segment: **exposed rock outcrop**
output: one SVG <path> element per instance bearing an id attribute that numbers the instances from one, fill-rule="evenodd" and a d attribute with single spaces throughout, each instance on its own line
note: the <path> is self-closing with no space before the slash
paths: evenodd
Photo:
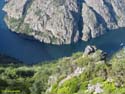
<path id="1" fill-rule="evenodd" d="M 95 46 L 92 46 L 88 45 L 85 49 L 84 54 L 87 55 L 88 55 L 95 52 L 97 49 Z"/>
<path id="2" fill-rule="evenodd" d="M 86 54 L 87 56 L 90 55 L 88 56 L 92 58 L 96 61 L 103 61 L 104 59 L 104 62 L 107 58 L 107 53 L 103 51 L 98 49 L 94 46 L 92 46 L 88 45 L 85 49 L 84 51 L 83 58 Z"/>
<path id="3" fill-rule="evenodd" d="M 99 83 L 98 83 L 95 85 L 88 84 L 88 91 L 90 92 L 94 92 L 95 94 L 99 94 L 103 92 L 105 90 L 102 89 L 102 85 Z"/>
<path id="4" fill-rule="evenodd" d="M 7 11 L 7 17 L 6 15 L 5 20 L 9 28 L 14 31 L 22 33 L 25 33 L 32 36 L 42 42 L 54 44 L 68 44 L 76 42 L 80 39 L 86 41 L 92 38 L 95 38 L 105 33 L 107 30 L 116 29 L 120 27 L 125 27 L 125 0 L 9 0 L 7 4 L 6 4 L 3 9 L 6 13 Z"/>

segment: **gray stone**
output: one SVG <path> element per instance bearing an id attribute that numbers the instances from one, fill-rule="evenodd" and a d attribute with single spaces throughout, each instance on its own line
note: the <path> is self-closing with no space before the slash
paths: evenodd
<path id="1" fill-rule="evenodd" d="M 97 49 L 95 46 L 92 46 L 88 45 L 85 49 L 84 54 L 87 55 L 88 55 L 95 52 Z"/>

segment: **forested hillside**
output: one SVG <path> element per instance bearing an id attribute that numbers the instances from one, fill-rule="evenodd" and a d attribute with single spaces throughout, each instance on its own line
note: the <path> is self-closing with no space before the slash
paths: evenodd
<path id="1" fill-rule="evenodd" d="M 44 62 L 34 65 L 14 64 L 13 65 L 10 59 L 11 64 L 4 64 L 8 61 L 0 59 L 0 64 L 1 62 L 0 69 L 0 89 L 1 94 L 51 94 L 125 94 L 125 53 L 124 49 L 118 52 L 112 56 L 107 56 L 106 58 L 102 58 L 102 52 L 101 50 L 97 50 L 94 52 L 88 54 L 81 52 L 76 53 L 71 56 L 72 57 L 67 57 L 61 58 L 58 60 L 48 62 Z"/>

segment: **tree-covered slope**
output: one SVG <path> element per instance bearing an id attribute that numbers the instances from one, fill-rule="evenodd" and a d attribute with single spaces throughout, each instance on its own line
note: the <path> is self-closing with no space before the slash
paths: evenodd
<path id="1" fill-rule="evenodd" d="M 102 51 L 101 50 L 97 50 L 97 51 L 92 53 L 88 55 L 84 54 L 81 52 L 73 54 L 71 57 L 65 57 L 58 60 L 47 62 L 42 63 L 34 65 L 14 65 L 0 66 L 0 89 L 1 94 L 11 94 L 9 93 L 4 93 L 8 91 L 13 91 L 13 94 L 18 94 L 20 91 L 20 94 L 125 94 L 125 54 L 124 50 L 121 50 L 110 58 L 108 58 L 105 60 L 101 59 L 102 55 Z"/>

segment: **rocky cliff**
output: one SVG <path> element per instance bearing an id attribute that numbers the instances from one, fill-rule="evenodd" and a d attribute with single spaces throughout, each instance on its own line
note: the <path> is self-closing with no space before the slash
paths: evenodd
<path id="1" fill-rule="evenodd" d="M 6 13 L 7 11 L 7 15 L 5 18 L 6 24 L 7 22 L 8 27 L 14 31 L 27 34 L 32 36 L 42 42 L 54 44 L 68 44 L 76 42 L 80 39 L 84 40 L 85 41 L 89 40 L 89 39 L 97 37 L 103 34 L 109 30 L 116 29 L 120 27 L 125 27 L 125 0 L 9 0 L 3 9 Z"/>

